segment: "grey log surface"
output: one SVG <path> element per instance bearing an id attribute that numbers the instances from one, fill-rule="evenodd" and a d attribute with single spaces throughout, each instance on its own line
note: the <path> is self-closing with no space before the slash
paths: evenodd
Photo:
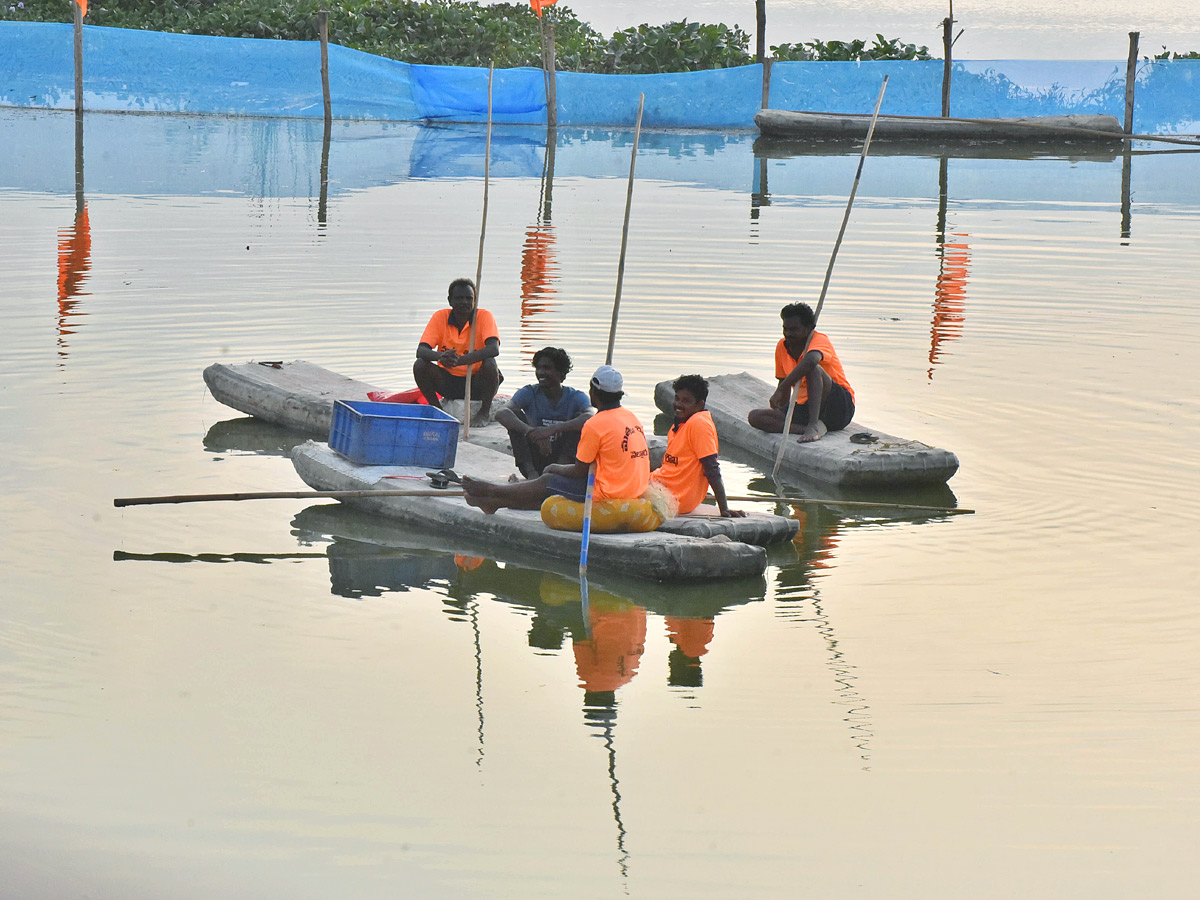
<path id="1" fill-rule="evenodd" d="M 588 567 L 663 582 L 737 578 L 761 574 L 767 565 L 765 549 L 745 541 L 758 539 L 764 543 L 790 540 L 799 525 L 795 520 L 777 516 L 749 516 L 744 519 L 694 520 L 681 517 L 669 521 L 659 530 L 641 534 L 592 534 Z M 547 529 L 536 510 L 502 509 L 488 516 L 459 498 L 383 496 L 382 492 L 377 496 L 366 495 L 349 501 L 354 505 L 426 531 L 560 562 L 579 559 L 579 533 Z M 326 445 L 311 441 L 296 447 L 291 456 L 298 475 L 316 490 L 372 490 L 385 475 L 405 472 L 404 467 L 356 466 L 331 451 Z M 459 444 L 458 470 L 479 478 L 502 481 L 515 471 L 512 458 L 471 444 Z M 709 540 L 719 534 L 724 540 Z"/>
<path id="2" fill-rule="evenodd" d="M 1119 141 L 1125 138 L 1121 124 L 1115 117 L 1103 115 L 1081 115 L 979 119 L 880 115 L 875 127 L 874 140 L 965 140 L 1031 142 L 1071 140 L 1082 142 Z M 862 138 L 866 135 L 871 116 L 867 114 L 847 114 L 769 109 L 762 109 L 755 116 L 755 122 L 763 135 L 839 139 Z"/>
<path id="3" fill-rule="evenodd" d="M 792 434 L 786 442 L 781 472 L 844 488 L 902 488 L 945 484 L 955 473 L 960 463 L 954 453 L 914 440 L 907 440 L 867 426 L 856 419 L 843 430 L 829 433 L 819 441 L 800 445 Z M 746 419 L 750 409 L 765 407 L 775 387 L 745 372 L 709 377 L 707 407 L 716 425 L 722 450 L 730 445 L 769 465 L 774 462 L 781 446 L 782 435 L 763 432 L 750 426 Z M 658 408 L 666 412 L 671 409 L 673 394 L 670 380 L 656 384 L 655 399 Z M 850 436 L 868 431 L 875 439 L 871 444 L 851 443 Z"/>

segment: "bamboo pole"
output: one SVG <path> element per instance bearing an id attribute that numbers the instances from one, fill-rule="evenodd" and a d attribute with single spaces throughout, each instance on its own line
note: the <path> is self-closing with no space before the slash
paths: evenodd
<path id="1" fill-rule="evenodd" d="M 74 62 L 74 76 L 75 110 L 76 114 L 83 114 L 83 60 L 82 37 L 82 11 L 77 0 L 72 0 L 74 28 L 73 46 Z"/>
<path id="2" fill-rule="evenodd" d="M 543 59 L 546 87 L 547 127 L 552 130 L 557 128 L 556 68 L 556 50 L 555 27 L 553 23 L 547 23 L 543 18 Z"/>
<path id="3" fill-rule="evenodd" d="M 487 217 L 490 174 L 490 152 L 492 132 L 494 61 L 489 66 L 487 101 L 487 122 L 485 148 L 484 187 L 480 236 L 474 294 L 474 301 L 470 317 L 468 355 L 475 351 L 476 329 L 476 314 L 479 307 L 479 298 Z M 471 385 L 474 371 L 468 363 L 464 385 L 464 419 L 461 440 L 465 442 L 469 438 L 471 419 Z"/>
<path id="4" fill-rule="evenodd" d="M 756 0 L 756 62 L 760 63 L 765 63 L 766 35 L 766 0 Z"/>
<path id="5" fill-rule="evenodd" d="M 942 85 L 942 100 L 941 113 L 942 117 L 950 117 L 950 95 L 952 68 L 952 49 L 953 41 L 951 37 L 953 25 L 953 2 L 949 1 L 949 15 L 942 21 L 943 33 L 944 63 Z"/>
<path id="6" fill-rule="evenodd" d="M 798 362 L 803 359 L 816 329 L 826 296 L 833 268 L 847 225 L 849 217 L 871 141 L 889 76 L 885 76 L 882 83 L 863 146 L 855 177 L 842 221 L 825 275 L 814 317 L 814 325 L 798 358 Z M 777 479 L 787 445 L 799 388 L 798 380 L 791 393 L 783 427 L 778 454 L 771 474 L 772 480 Z"/>
<path id="7" fill-rule="evenodd" d="M 608 366 L 612 363 L 624 272 L 629 224 L 638 146 L 644 106 L 644 92 L 639 96 L 639 103 L 635 127 L 627 190 L 627 200 L 625 209 L 613 311 L 605 361 Z"/>
<path id="8" fill-rule="evenodd" d="M 611 365 L 613 357 L 622 287 L 637 155 L 644 104 L 644 92 L 639 96 L 639 103 L 635 126 L 627 190 L 626 206 L 624 216 L 614 303 L 605 363 Z M 589 466 L 584 504 L 584 516 L 581 534 L 580 568 L 581 600 L 586 609 L 587 597 L 587 566 L 597 464 L 594 460 Z"/>
<path id="9" fill-rule="evenodd" d="M 1134 101 L 1138 47 L 1140 32 L 1129 32 L 1129 48 L 1126 74 L 1125 89 L 1124 131 L 1128 135 L 1132 134 L 1133 126 Z"/>
<path id="10" fill-rule="evenodd" d="M 331 96 L 329 78 L 328 39 L 328 26 L 329 14 L 327 10 L 320 10 L 318 14 L 318 23 L 320 43 L 320 68 L 322 84 L 324 111 L 324 117 L 326 124 L 331 123 L 332 117 Z"/>
<path id="11" fill-rule="evenodd" d="M 778 495 L 758 496 L 746 495 L 744 496 L 726 496 L 728 502 L 768 502 L 791 505 L 821 505 L 889 509 L 898 509 L 948 514 L 974 514 L 975 509 L 942 507 L 923 505 L 868 501 L 855 501 L 832 499 L 797 498 Z M 706 498 L 705 503 L 710 503 L 710 498 Z"/>
<path id="12" fill-rule="evenodd" d="M 252 492 L 195 494 L 126 498 L 114 498 L 113 506 L 120 508 L 129 506 L 174 504 L 200 502 L 238 501 L 276 499 L 302 499 L 325 498 L 342 500 L 351 499 L 389 497 L 439 497 L 452 498 L 466 496 L 462 490 L 421 489 L 417 490 L 364 489 L 357 490 Z"/>

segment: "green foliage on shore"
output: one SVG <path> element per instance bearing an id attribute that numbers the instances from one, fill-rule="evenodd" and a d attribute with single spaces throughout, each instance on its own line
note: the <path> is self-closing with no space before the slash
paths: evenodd
<path id="1" fill-rule="evenodd" d="M 772 58 L 779 60 L 847 61 L 876 60 L 926 60 L 933 59 L 926 46 L 918 46 L 911 43 L 905 44 L 896 39 L 888 39 L 877 33 L 874 43 L 868 47 L 865 41 L 858 39 L 848 42 L 834 40 L 827 42 L 816 40 L 808 43 L 772 45 Z"/>
<path id="2" fill-rule="evenodd" d="M 374 54 L 415 63 L 502 67 L 541 65 L 541 24 L 527 3 L 497 3 L 489 6 L 461 0 L 174 0 L 91 0 L 86 22 L 91 25 L 220 36 L 296 40 L 318 40 L 318 11 L 329 10 L 329 41 Z M 626 28 L 605 38 L 563 4 L 545 9 L 544 20 L 555 25 L 557 65 L 563 70 L 625 74 L 704 70 L 753 63 L 749 34 L 736 27 L 682 21 Z M 861 40 L 796 43 L 771 47 L 775 60 L 930 59 L 927 49 L 877 35 L 872 46 Z M 73 15 L 72 0 L 0 0 L 0 20 L 70 22 Z"/>

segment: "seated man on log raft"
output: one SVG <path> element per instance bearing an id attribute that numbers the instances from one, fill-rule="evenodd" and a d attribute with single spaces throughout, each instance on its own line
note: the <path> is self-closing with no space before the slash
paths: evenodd
<path id="1" fill-rule="evenodd" d="M 817 441 L 828 431 L 842 430 L 851 422 L 855 412 L 854 393 L 832 344 L 825 334 L 815 330 L 816 319 L 811 307 L 802 302 L 785 305 L 781 311 L 783 337 L 776 346 L 775 364 L 778 387 L 769 400 L 769 408 L 752 409 L 747 418 L 749 424 L 763 432 L 782 433 L 791 391 L 794 385 L 800 385 L 789 433 L 798 434 L 800 443 Z"/>
<path id="2" fill-rule="evenodd" d="M 639 500 L 649 487 L 650 474 L 649 452 L 643 427 L 634 414 L 621 406 L 624 379 L 616 369 L 606 365 L 598 368 L 590 381 L 589 397 L 597 412 L 583 424 L 575 461 L 568 463 L 551 463 L 534 479 L 500 483 L 483 481 L 464 475 L 463 484 L 466 502 L 490 514 L 501 508 L 542 509 L 543 520 L 555 528 L 577 531 L 582 519 L 580 511 L 585 498 L 589 466 L 594 462 L 597 466 L 592 500 L 598 505 L 608 501 L 628 505 L 639 502 L 652 514 L 646 521 L 622 522 L 611 530 L 654 530 L 663 518 L 654 517 L 648 503 Z M 547 506 L 555 506 L 557 501 L 572 509 L 548 520 Z M 597 517 L 592 530 L 602 530 Z"/>
<path id="3" fill-rule="evenodd" d="M 581 429 L 594 411 L 588 396 L 578 389 L 564 386 L 563 381 L 572 368 L 572 362 L 564 349 L 552 347 L 545 347 L 535 353 L 532 361 L 537 382 L 520 388 L 496 414 L 495 420 L 506 428 L 519 472 L 526 478 L 537 478 L 550 463 L 571 463 L 575 460 Z"/>
<path id="4" fill-rule="evenodd" d="M 479 414 L 472 419 L 472 424 L 486 424 L 491 415 L 491 405 L 503 377 L 497 364 L 500 342 L 495 319 L 489 311 L 476 307 L 476 294 L 474 282 L 466 277 L 450 282 L 448 293 L 448 308 L 435 312 L 426 326 L 417 348 L 413 371 L 417 386 L 430 405 L 441 408 L 440 398 L 460 400 L 465 398 L 465 382 L 469 367 L 471 374 L 471 397 L 480 402 Z M 469 352 L 471 343 L 472 319 L 474 317 L 475 349 Z"/>
<path id="5" fill-rule="evenodd" d="M 673 408 L 675 420 L 668 433 L 668 440 L 661 467 L 652 472 L 651 479 L 668 489 L 678 503 L 677 514 L 688 514 L 704 501 L 707 491 L 711 487 L 722 517 L 745 517 L 745 511 L 729 509 L 718 460 L 718 435 L 710 413 L 705 408 L 709 384 L 701 375 L 682 375 L 671 384 L 674 394 Z"/>

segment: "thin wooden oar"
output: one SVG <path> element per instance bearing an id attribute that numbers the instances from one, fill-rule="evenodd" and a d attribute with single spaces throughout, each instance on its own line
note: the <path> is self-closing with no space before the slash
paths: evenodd
<path id="1" fill-rule="evenodd" d="M 195 502 L 258 500 L 263 499 L 304 499 L 317 498 L 350 499 L 373 497 L 464 497 L 465 493 L 460 490 L 447 490 L 431 489 L 415 490 L 366 489 L 360 490 L 256 492 L 197 494 L 129 498 L 115 498 L 112 503 L 116 508 L 139 505 L 172 504 Z"/>
<path id="2" fill-rule="evenodd" d="M 813 328 L 797 361 L 803 360 L 816 329 L 825 299 L 833 268 L 847 225 L 865 161 L 873 135 L 889 76 L 884 77 L 860 156 L 855 177 L 842 221 L 825 275 L 814 317 Z M 773 481 L 777 478 L 787 446 L 799 388 L 799 381 L 793 387 L 789 400 L 778 453 L 771 475 Z"/>
<path id="3" fill-rule="evenodd" d="M 766 502 L 799 505 L 821 505 L 914 510 L 950 514 L 973 514 L 976 510 L 964 508 L 954 508 L 909 504 L 867 501 L 855 501 L 831 499 L 797 498 L 778 495 L 764 496 L 745 495 L 747 496 L 728 496 L 726 501 L 743 502 Z M 707 497 L 705 503 L 710 502 Z"/>
<path id="4" fill-rule="evenodd" d="M 621 242 L 613 312 L 605 362 L 606 366 L 612 364 L 623 278 L 636 162 L 644 104 L 644 92 L 639 96 L 639 104 L 634 133 Z M 596 464 L 593 460 L 589 468 L 584 504 L 584 517 L 581 538 L 580 573 L 581 585 L 581 599 L 586 605 L 586 577 L 596 470 Z"/>
<path id="5" fill-rule="evenodd" d="M 639 96 L 639 104 L 634 133 L 627 190 L 627 195 L 620 251 L 614 303 L 605 363 L 611 366 L 613 356 L 625 265 L 627 241 L 637 156 L 644 105 L 644 93 Z"/>
<path id="6" fill-rule="evenodd" d="M 474 302 L 470 318 L 468 355 L 474 352 L 476 337 L 476 315 L 479 305 L 479 298 L 487 217 L 490 174 L 490 152 L 493 112 L 492 93 L 494 62 L 489 65 L 487 104 L 487 123 L 485 149 L 484 186 L 481 227 L 474 294 Z M 468 364 L 464 387 L 464 419 L 461 440 L 465 441 L 469 438 L 471 419 L 471 386 L 473 371 Z"/>

